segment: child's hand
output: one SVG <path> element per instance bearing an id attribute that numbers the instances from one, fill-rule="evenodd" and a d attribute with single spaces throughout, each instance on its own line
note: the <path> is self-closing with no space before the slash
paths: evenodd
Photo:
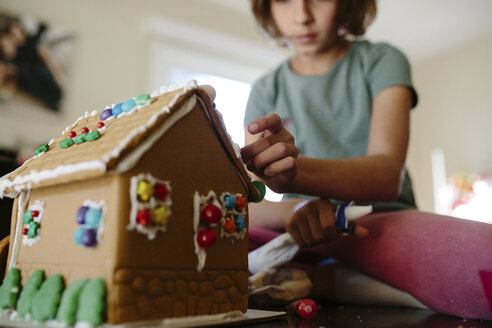
<path id="1" fill-rule="evenodd" d="M 311 247 L 337 239 L 340 234 L 336 228 L 335 206 L 329 200 L 323 199 L 316 199 L 300 203 L 297 209 L 291 217 L 286 221 L 286 231 L 290 233 L 297 244 L 301 247 Z M 368 234 L 368 230 L 354 222 L 354 231 L 351 233 L 358 237 L 366 237 Z"/>
<path id="2" fill-rule="evenodd" d="M 298 151 L 294 141 L 294 137 L 283 127 L 281 119 L 277 114 L 270 114 L 250 123 L 248 127 L 248 133 L 252 135 L 259 135 L 258 139 L 245 147 L 241 150 L 241 155 L 244 162 L 249 170 L 264 181 L 269 188 L 277 192 L 284 192 L 289 183 L 294 179 L 297 173 L 297 157 Z"/>

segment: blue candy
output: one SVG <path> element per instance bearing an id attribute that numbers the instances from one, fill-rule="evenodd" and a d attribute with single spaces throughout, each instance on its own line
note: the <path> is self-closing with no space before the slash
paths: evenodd
<path id="1" fill-rule="evenodd" d="M 123 103 L 118 103 L 120 104 L 115 105 L 112 110 L 112 112 L 113 116 L 117 117 L 123 112 L 122 105 L 123 107 Z"/>
<path id="2" fill-rule="evenodd" d="M 131 99 L 123 103 L 122 108 L 122 109 L 124 112 L 128 112 L 132 110 L 132 109 L 136 107 L 136 103 L 135 100 Z"/>
<path id="3" fill-rule="evenodd" d="M 97 229 L 101 220 L 101 210 L 100 210 L 96 208 L 89 208 L 86 213 L 85 216 L 85 222 L 88 227 L 93 229 Z"/>
<path id="4" fill-rule="evenodd" d="M 75 232 L 73 237 L 76 244 L 80 246 L 82 246 L 84 245 L 83 241 L 83 237 L 86 229 L 83 227 L 79 227 Z"/>
<path id="5" fill-rule="evenodd" d="M 235 196 L 231 195 L 226 195 L 224 198 L 225 206 L 227 209 L 232 210 L 236 205 L 236 203 Z"/>
<path id="6" fill-rule="evenodd" d="M 239 231 L 245 228 L 245 226 L 246 228 L 244 219 L 241 215 L 237 215 L 236 214 L 235 219 L 236 230 Z"/>

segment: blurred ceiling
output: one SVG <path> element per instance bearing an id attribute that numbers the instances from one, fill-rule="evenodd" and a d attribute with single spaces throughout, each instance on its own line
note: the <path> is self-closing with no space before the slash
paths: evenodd
<path id="1" fill-rule="evenodd" d="M 433 57 L 455 47 L 462 46 L 492 34 L 492 0 L 378 0 L 378 14 L 375 21 L 368 30 L 366 37 L 376 41 L 386 41 L 395 45 L 405 52 L 413 62 L 419 62 Z M 206 0 L 214 5 L 226 7 L 249 15 L 249 0 Z"/>

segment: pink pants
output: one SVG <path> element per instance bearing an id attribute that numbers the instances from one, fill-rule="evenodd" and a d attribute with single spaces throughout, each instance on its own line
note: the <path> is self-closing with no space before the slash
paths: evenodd
<path id="1" fill-rule="evenodd" d="M 359 224 L 369 229 L 370 235 L 366 238 L 357 238 L 353 236 L 343 236 L 331 243 L 304 250 L 297 256 L 296 261 L 307 261 L 313 264 L 327 258 L 334 258 L 346 265 L 394 287 L 409 293 L 425 305 L 434 310 L 470 319 L 492 319 L 491 310 L 487 301 L 485 288 L 480 279 L 480 271 L 492 271 L 492 224 L 476 222 L 412 210 L 374 213 L 358 220 Z M 249 242 L 250 250 L 257 248 L 280 233 L 250 226 L 249 231 Z"/>

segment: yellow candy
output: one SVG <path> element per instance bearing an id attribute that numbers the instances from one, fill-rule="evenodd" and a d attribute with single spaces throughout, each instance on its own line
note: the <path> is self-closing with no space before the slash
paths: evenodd
<path id="1" fill-rule="evenodd" d="M 137 190 L 137 194 L 142 201 L 147 202 L 153 194 L 153 185 L 149 182 L 145 180 L 142 180 L 138 182 Z"/>
<path id="2" fill-rule="evenodd" d="M 167 220 L 170 214 L 170 212 L 164 207 L 157 207 L 159 208 L 153 210 L 152 213 L 152 217 L 154 222 L 159 225 L 163 225 L 163 226 L 167 224 Z"/>

